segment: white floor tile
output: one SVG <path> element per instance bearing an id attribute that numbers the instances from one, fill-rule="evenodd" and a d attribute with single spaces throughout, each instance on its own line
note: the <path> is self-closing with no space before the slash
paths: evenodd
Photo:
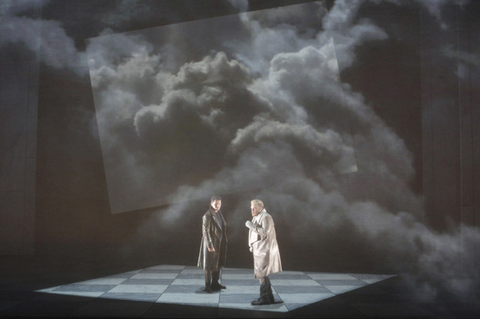
<path id="1" fill-rule="evenodd" d="M 182 269 L 182 274 L 205 274 L 205 271 L 203 269 L 199 268 L 187 268 L 183 270 Z"/>
<path id="2" fill-rule="evenodd" d="M 175 273 L 140 273 L 131 277 L 130 279 L 173 279 L 177 277 L 179 275 Z"/>
<path id="3" fill-rule="evenodd" d="M 200 286 L 205 286 L 205 279 L 176 279 L 170 284 L 173 285 L 183 285 Z"/>
<path id="4" fill-rule="evenodd" d="M 234 274 L 230 273 L 226 274 L 222 274 L 222 279 L 241 280 L 255 280 L 257 283 L 258 281 L 257 277 L 256 279 L 253 272 L 253 270 L 251 274 Z"/>
<path id="5" fill-rule="evenodd" d="M 109 293 L 163 293 L 168 287 L 168 285 L 119 285 L 109 291 Z"/>
<path id="6" fill-rule="evenodd" d="M 251 293 L 257 294 L 259 293 L 260 283 L 256 286 L 249 285 L 235 286 L 231 285 L 227 286 L 227 289 L 221 291 L 222 294 L 253 294 Z"/>
<path id="7" fill-rule="evenodd" d="M 300 280 L 288 279 L 271 279 L 271 284 L 274 286 L 322 286 L 317 282 L 312 280 L 304 279 Z"/>
<path id="8" fill-rule="evenodd" d="M 304 275 L 305 273 L 301 271 L 288 271 L 284 270 L 286 271 L 280 271 L 282 272 L 272 274 L 271 276 L 275 276 L 276 278 L 276 276 L 280 277 L 284 275 Z"/>
<path id="9" fill-rule="evenodd" d="M 209 304 L 214 304 L 212 303 L 219 304 L 219 294 L 199 294 L 191 293 L 193 294 L 177 293 L 173 293 L 169 294 L 162 294 L 156 302 L 159 303 L 194 304 L 204 303 Z"/>

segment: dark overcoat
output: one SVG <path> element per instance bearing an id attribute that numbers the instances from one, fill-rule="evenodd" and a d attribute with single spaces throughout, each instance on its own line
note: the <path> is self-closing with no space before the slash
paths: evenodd
<path id="1" fill-rule="evenodd" d="M 209 271 L 217 271 L 226 264 L 227 244 L 227 234 L 226 230 L 227 224 L 220 210 L 219 212 L 224 225 L 222 228 L 214 210 L 211 208 L 202 216 L 202 236 L 197 266 Z M 215 247 L 215 252 L 209 252 L 207 247 Z"/>

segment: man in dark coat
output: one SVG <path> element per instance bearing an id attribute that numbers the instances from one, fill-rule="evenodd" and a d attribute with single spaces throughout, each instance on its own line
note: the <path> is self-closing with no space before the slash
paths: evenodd
<path id="1" fill-rule="evenodd" d="M 221 197 L 216 195 L 210 199 L 210 206 L 203 216 L 202 221 L 202 237 L 197 266 L 205 270 L 205 291 L 209 293 L 223 289 L 227 288 L 219 283 L 220 276 L 220 272 L 226 261 L 227 243 L 226 222 L 220 210 L 221 206 Z"/>

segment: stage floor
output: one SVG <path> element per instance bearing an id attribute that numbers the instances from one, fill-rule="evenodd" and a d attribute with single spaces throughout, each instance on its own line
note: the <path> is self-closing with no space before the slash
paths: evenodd
<path id="1" fill-rule="evenodd" d="M 160 265 L 147 268 L 65 285 L 38 290 L 37 292 L 94 298 L 100 298 L 114 300 L 126 300 L 150 303 L 171 304 L 208 307 L 223 309 L 235 309 L 274 312 L 288 312 L 301 307 L 324 300 L 349 291 L 356 289 L 393 277 L 389 275 L 361 274 L 322 273 L 294 271 L 284 271 L 270 275 L 275 300 L 275 304 L 256 306 L 251 305 L 251 301 L 259 297 L 259 281 L 253 276 L 253 269 L 245 269 L 225 268 L 222 272 L 221 282 L 227 289 L 212 293 L 207 293 L 203 291 L 205 287 L 204 271 L 196 267 L 175 265 Z"/>
<path id="2" fill-rule="evenodd" d="M 0 258 L 0 318 L 64 317 L 75 318 L 296 318 L 480 318 L 480 303 L 459 300 L 447 292 L 440 293 L 434 301 L 419 300 L 409 284 L 400 276 L 381 274 L 308 272 L 304 271 L 285 271 L 270 275 L 276 304 L 252 307 L 251 301 L 258 298 L 260 285 L 253 275 L 253 269 L 225 268 L 222 274 L 222 282 L 227 289 L 210 294 L 204 293 L 204 271 L 194 266 L 174 265 L 151 265 L 141 269 L 136 261 L 129 265 L 125 264 L 97 263 L 83 259 L 65 260 L 52 260 L 21 258 Z"/>

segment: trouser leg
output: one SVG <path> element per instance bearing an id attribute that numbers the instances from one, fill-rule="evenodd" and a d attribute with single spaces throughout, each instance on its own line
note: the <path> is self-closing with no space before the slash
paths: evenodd
<path id="1" fill-rule="evenodd" d="M 224 285 L 220 284 L 219 280 L 220 276 L 220 269 L 217 271 L 212 271 L 212 289 L 216 290 L 225 289 L 227 288 Z"/>
<path id="2" fill-rule="evenodd" d="M 211 292 L 212 275 L 212 271 L 206 270 L 205 271 L 205 291 L 210 292 Z"/>
<path id="3" fill-rule="evenodd" d="M 219 278 L 220 272 L 218 271 L 212 271 L 212 284 L 218 284 L 219 282 Z"/>
<path id="4" fill-rule="evenodd" d="M 274 299 L 271 284 L 270 280 L 268 276 L 264 276 L 266 277 L 261 278 L 260 283 L 261 281 L 260 292 L 260 297 L 266 297 L 270 302 L 274 302 Z"/>
<path id="5" fill-rule="evenodd" d="M 252 302 L 253 305 L 256 305 L 269 304 L 274 302 L 274 299 L 270 281 L 270 280 L 267 275 L 266 277 L 260 278 L 259 277 L 260 285 L 260 296 L 258 300 Z"/>

